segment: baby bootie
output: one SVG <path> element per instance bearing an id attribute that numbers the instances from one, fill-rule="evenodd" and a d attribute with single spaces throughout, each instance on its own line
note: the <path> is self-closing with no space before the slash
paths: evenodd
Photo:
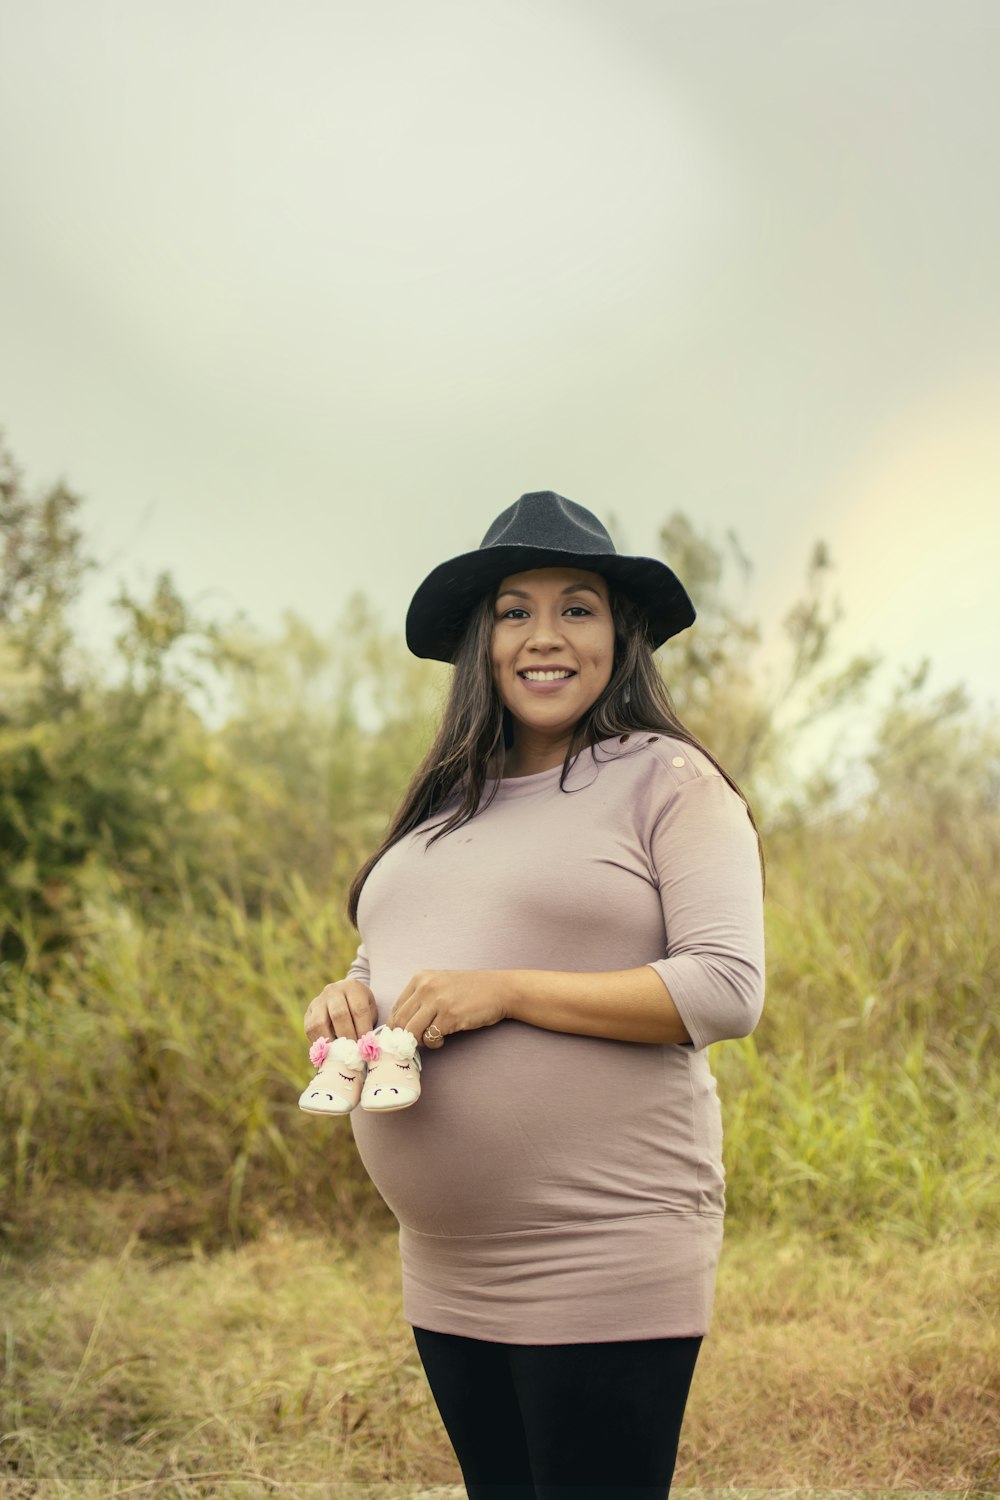
<path id="1" fill-rule="evenodd" d="M 421 1062 L 416 1050 L 417 1040 L 407 1029 L 381 1026 L 359 1039 L 359 1050 L 368 1063 L 367 1074 L 360 1099 L 361 1109 L 373 1112 L 389 1112 L 407 1108 L 419 1099 L 421 1088 L 420 1078 Z"/>
<path id="2" fill-rule="evenodd" d="M 353 1110 L 360 1100 L 366 1071 L 366 1063 L 357 1041 L 344 1037 L 333 1039 L 319 1038 L 310 1046 L 309 1057 L 318 1070 L 315 1078 L 300 1095 L 299 1107 L 306 1112 L 329 1115 L 346 1114 Z"/>

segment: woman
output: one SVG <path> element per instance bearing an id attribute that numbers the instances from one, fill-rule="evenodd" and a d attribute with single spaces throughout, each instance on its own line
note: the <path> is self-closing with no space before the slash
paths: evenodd
<path id="1" fill-rule="evenodd" d="M 407 643 L 416 656 L 454 662 L 456 672 L 440 730 L 380 848 L 356 875 L 348 905 L 363 940 L 348 975 L 312 1001 L 305 1015 L 306 1036 L 359 1036 L 381 1021 L 407 1029 L 426 1047 L 418 1106 L 389 1115 L 353 1112 L 353 1131 L 364 1166 L 399 1222 L 404 1311 L 470 1497 L 667 1496 L 693 1367 L 709 1322 L 725 1212 L 720 1113 L 707 1044 L 751 1032 L 763 1006 L 762 864 L 754 822 L 738 788 L 676 718 L 651 652 L 695 619 L 686 591 L 663 562 L 619 556 L 604 526 L 587 510 L 551 492 L 527 494 L 494 521 L 478 550 L 440 565 L 417 590 L 407 616 Z"/>

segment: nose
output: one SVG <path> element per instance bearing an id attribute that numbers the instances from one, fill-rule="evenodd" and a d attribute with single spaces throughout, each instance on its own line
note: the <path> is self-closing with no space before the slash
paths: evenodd
<path id="1" fill-rule="evenodd" d="M 536 647 L 563 643 L 564 637 L 557 618 L 549 619 L 543 612 L 539 612 L 534 619 L 528 637 L 529 644 Z"/>

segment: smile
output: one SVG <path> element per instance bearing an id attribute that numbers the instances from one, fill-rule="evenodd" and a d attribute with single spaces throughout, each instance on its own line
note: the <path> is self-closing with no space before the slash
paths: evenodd
<path id="1" fill-rule="evenodd" d="M 518 674 L 519 679 L 527 692 L 533 695 L 553 695 L 563 691 L 567 684 L 575 679 L 576 672 L 558 671 L 531 671 Z"/>

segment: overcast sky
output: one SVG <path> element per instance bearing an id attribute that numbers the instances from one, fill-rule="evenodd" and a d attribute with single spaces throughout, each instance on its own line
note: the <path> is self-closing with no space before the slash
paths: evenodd
<path id="1" fill-rule="evenodd" d="M 493 517 L 527 489 L 552 488 L 612 520 L 620 549 L 647 554 L 674 509 L 717 540 L 734 527 L 756 568 L 751 605 L 767 621 L 793 601 L 815 540 L 829 543 L 846 615 L 842 649 L 880 648 L 898 664 L 930 654 L 941 686 L 963 678 L 981 702 L 997 701 L 1000 426 L 1000 8 L 994 0 L 223 0 L 0 0 L 0 427 L 32 484 L 64 478 L 85 497 L 89 541 L 109 564 L 105 590 L 171 569 L 183 593 L 221 615 L 241 608 L 268 630 L 292 607 L 324 631 L 359 587 L 400 634 L 409 596 L 438 561 L 476 546 Z"/>

